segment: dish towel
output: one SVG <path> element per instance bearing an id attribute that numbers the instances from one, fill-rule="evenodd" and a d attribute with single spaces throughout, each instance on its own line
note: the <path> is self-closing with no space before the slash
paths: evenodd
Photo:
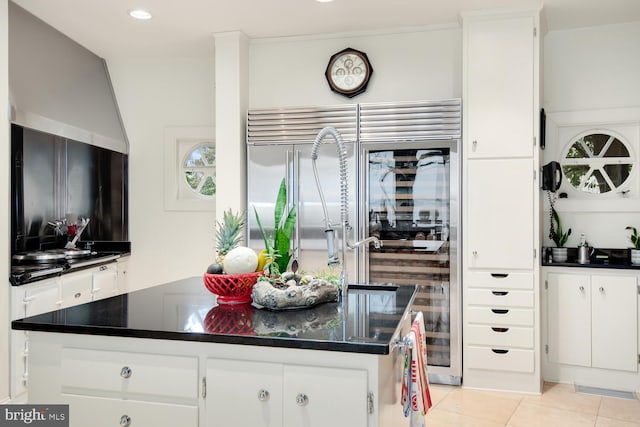
<path id="1" fill-rule="evenodd" d="M 410 417 L 410 427 L 425 427 L 425 416 L 427 412 L 432 405 L 428 382 L 427 371 L 426 336 L 423 316 L 422 312 L 418 312 L 410 330 L 405 339 L 406 344 L 405 349 L 401 404 L 402 402 L 405 417 Z"/>

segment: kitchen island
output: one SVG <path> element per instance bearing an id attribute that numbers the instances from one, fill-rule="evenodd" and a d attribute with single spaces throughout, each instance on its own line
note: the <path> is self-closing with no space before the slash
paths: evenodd
<path id="1" fill-rule="evenodd" d="M 410 308 L 416 287 L 351 286 L 346 301 L 322 304 L 310 309 L 274 312 L 247 305 L 217 305 L 215 297 L 204 288 L 201 277 L 195 277 L 16 321 L 12 328 L 29 331 L 29 403 L 70 404 L 70 426 L 130 425 L 135 426 L 356 426 L 381 427 L 401 425 L 405 422 L 399 402 L 402 358 L 398 341 L 410 328 Z"/>

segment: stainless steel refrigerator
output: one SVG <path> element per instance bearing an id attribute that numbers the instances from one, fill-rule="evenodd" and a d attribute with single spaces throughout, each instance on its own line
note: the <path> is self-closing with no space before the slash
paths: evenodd
<path id="1" fill-rule="evenodd" d="M 346 105 L 333 107 L 316 107 L 280 110 L 253 110 L 248 113 L 247 145 L 248 245 L 256 250 L 264 248 L 263 240 L 255 218 L 254 207 L 267 234 L 274 229 L 274 208 L 281 180 L 285 179 L 287 186 L 288 209 L 296 208 L 297 219 L 292 241 L 293 259 L 298 261 L 299 269 L 306 272 L 317 272 L 328 269 L 327 245 L 324 232 L 325 228 L 323 210 L 312 170 L 311 149 L 317 133 L 325 126 L 335 126 L 344 139 L 348 157 L 348 183 L 351 190 L 349 209 L 350 218 L 357 221 L 356 124 L 356 105 Z M 336 145 L 328 139 L 319 149 L 317 162 L 318 174 L 321 180 L 330 218 L 338 230 L 340 223 L 338 152 Z M 356 279 L 356 252 L 351 250 L 347 257 L 349 278 Z"/>
<path id="2" fill-rule="evenodd" d="M 248 167 L 249 245 L 256 248 L 264 246 L 254 218 L 252 206 L 256 207 L 262 220 L 263 216 L 273 222 L 273 208 L 280 180 L 286 178 L 289 190 L 289 207 L 296 206 L 299 216 L 292 246 L 302 269 L 311 272 L 326 269 L 327 252 L 322 211 L 311 168 L 310 150 L 317 132 L 325 126 L 333 126 L 340 132 L 347 146 L 349 162 L 349 220 L 354 229 L 353 240 L 376 235 L 384 244 L 380 249 L 362 246 L 347 255 L 349 282 L 393 283 L 399 285 L 420 285 L 413 309 L 422 311 L 425 319 L 429 379 L 436 383 L 461 384 L 461 350 L 460 233 L 460 172 L 461 102 L 456 99 L 442 101 L 362 104 L 345 106 L 288 110 L 252 110 L 248 116 Z M 340 219 L 338 163 L 336 147 L 328 137 L 318 156 L 319 173 L 332 221 L 339 231 Z"/>

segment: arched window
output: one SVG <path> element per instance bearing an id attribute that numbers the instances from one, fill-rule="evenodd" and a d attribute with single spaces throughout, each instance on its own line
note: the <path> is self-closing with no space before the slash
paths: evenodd
<path id="1" fill-rule="evenodd" d="M 186 185 L 195 193 L 203 197 L 214 197 L 216 193 L 215 173 L 216 171 L 216 156 L 215 147 L 208 142 L 195 148 L 188 153 L 182 165 L 182 173 L 185 179 Z"/>
<path id="2" fill-rule="evenodd" d="M 586 193 L 595 194 L 607 193 L 621 189 L 629 185 L 632 170 L 634 166 L 634 158 L 631 154 L 631 149 L 621 136 L 616 135 L 612 132 L 600 130 L 596 131 L 592 130 L 583 133 L 574 138 L 565 149 L 565 153 L 561 160 L 562 170 L 565 178 L 575 190 Z"/>

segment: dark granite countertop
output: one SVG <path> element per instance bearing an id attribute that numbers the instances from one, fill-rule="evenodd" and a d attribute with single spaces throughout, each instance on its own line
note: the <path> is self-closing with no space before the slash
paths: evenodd
<path id="1" fill-rule="evenodd" d="M 629 255 L 629 249 L 622 249 L 594 248 L 593 252 L 590 257 L 589 263 L 581 264 L 578 261 L 578 248 L 567 248 L 567 262 L 554 262 L 550 259 L 548 251 L 552 248 L 544 247 L 543 251 L 542 266 L 549 267 L 569 267 L 592 268 L 624 269 L 635 270 L 640 270 L 640 265 L 631 265 Z"/>
<path id="2" fill-rule="evenodd" d="M 13 329 L 51 332 L 190 341 L 295 348 L 375 354 L 388 354 L 403 316 L 415 297 L 416 286 L 392 286 L 350 287 L 347 301 L 321 304 L 313 308 L 273 312 L 249 304 L 233 305 L 217 305 L 215 296 L 205 289 L 201 276 L 174 282 L 11 322 Z"/>

